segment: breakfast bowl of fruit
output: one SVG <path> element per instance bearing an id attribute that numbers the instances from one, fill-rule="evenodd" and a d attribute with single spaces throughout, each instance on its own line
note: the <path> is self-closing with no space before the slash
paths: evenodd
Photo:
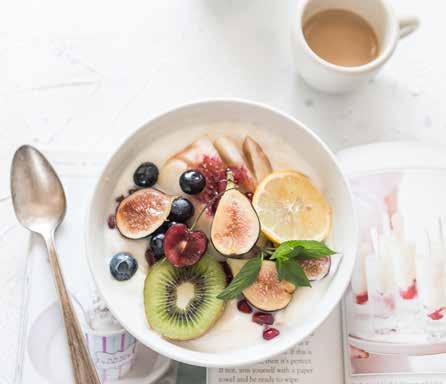
<path id="1" fill-rule="evenodd" d="M 348 283 L 353 267 L 356 242 L 356 226 L 349 187 L 332 153 L 314 134 L 293 118 L 265 106 L 239 100 L 213 100 L 183 106 L 158 116 L 131 135 L 111 157 L 100 177 L 92 199 L 86 225 L 86 253 L 94 280 L 109 308 L 122 325 L 141 342 L 159 353 L 188 364 L 215 367 L 238 366 L 264 360 L 288 349 L 312 333 L 336 307 Z"/>

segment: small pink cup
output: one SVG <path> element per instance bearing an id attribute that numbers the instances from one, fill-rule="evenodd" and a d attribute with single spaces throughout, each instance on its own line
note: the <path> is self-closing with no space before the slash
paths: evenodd
<path id="1" fill-rule="evenodd" d="M 134 366 L 136 355 L 137 340 L 123 328 L 118 330 L 106 331 L 96 331 L 87 327 L 85 332 L 87 345 L 102 382 L 121 379 Z"/>

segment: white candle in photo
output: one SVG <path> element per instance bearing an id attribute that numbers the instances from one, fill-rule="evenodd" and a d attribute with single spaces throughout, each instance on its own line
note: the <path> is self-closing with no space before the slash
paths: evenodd
<path id="1" fill-rule="evenodd" d="M 371 249 L 370 245 L 366 242 L 362 242 L 359 246 L 351 281 L 352 290 L 354 297 L 355 303 L 360 305 L 365 304 L 368 300 L 367 282 L 366 269 L 366 260 L 367 256 L 371 253 Z"/>
<path id="2" fill-rule="evenodd" d="M 439 239 L 434 239 L 426 233 L 426 239 L 417 252 L 416 261 L 416 273 L 418 289 L 421 302 L 424 308 L 424 312 L 433 320 L 438 320 L 444 317 L 442 313 L 446 307 L 446 249 Z"/>
<path id="3" fill-rule="evenodd" d="M 409 300 L 414 299 L 417 295 L 415 263 L 416 249 L 415 244 L 405 239 L 403 224 L 403 218 L 401 214 L 397 213 L 391 217 L 393 231 L 391 238 L 387 245 L 388 247 L 388 251 L 391 255 L 395 280 L 400 296 L 404 300 Z"/>
<path id="4" fill-rule="evenodd" d="M 391 259 L 387 254 L 383 252 L 383 242 L 378 237 L 376 228 L 372 228 L 371 232 L 372 242 L 374 245 L 375 252 L 366 258 L 366 263 L 367 283 L 369 298 L 371 302 L 373 315 L 384 318 L 389 317 L 395 309 L 395 286 L 393 276 L 393 268 Z"/>

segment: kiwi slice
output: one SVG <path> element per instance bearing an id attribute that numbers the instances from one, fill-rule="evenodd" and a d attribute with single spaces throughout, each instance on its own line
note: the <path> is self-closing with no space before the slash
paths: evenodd
<path id="1" fill-rule="evenodd" d="M 145 312 L 148 322 L 152 329 L 169 339 L 176 340 L 187 340 L 199 337 L 210 329 L 223 312 L 224 302 L 216 297 L 222 292 L 226 285 L 226 277 L 221 265 L 209 255 L 205 255 L 199 262 L 190 267 L 176 268 L 165 259 L 161 260 L 151 268 L 145 280 L 144 295 Z"/>

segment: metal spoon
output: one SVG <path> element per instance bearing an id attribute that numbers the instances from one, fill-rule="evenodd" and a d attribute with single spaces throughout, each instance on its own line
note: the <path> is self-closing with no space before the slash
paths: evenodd
<path id="1" fill-rule="evenodd" d="M 84 337 L 64 282 L 55 248 L 54 237 L 55 232 L 65 216 L 66 208 L 66 198 L 61 182 L 51 165 L 41 153 L 33 147 L 25 145 L 17 150 L 12 161 L 11 174 L 11 190 L 14 209 L 19 222 L 25 227 L 31 231 L 41 235 L 45 241 L 48 251 L 50 264 L 53 270 L 55 283 L 57 289 L 62 311 L 71 358 L 75 382 L 77 384 L 100 384 L 95 368 L 84 342 Z"/>

